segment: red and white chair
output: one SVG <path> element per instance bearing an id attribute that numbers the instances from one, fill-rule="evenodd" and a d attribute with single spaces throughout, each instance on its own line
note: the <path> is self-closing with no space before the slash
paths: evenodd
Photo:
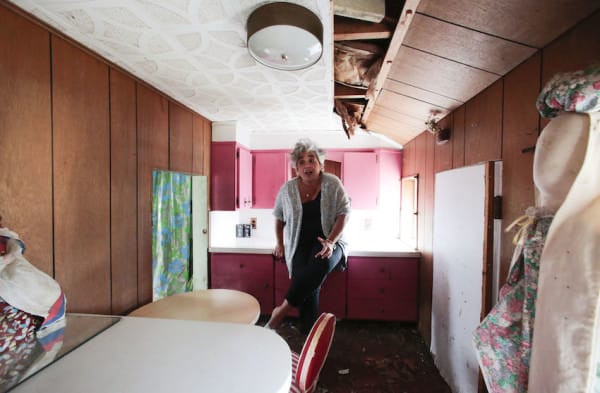
<path id="1" fill-rule="evenodd" d="M 330 313 L 322 313 L 313 326 L 304 344 L 300 354 L 292 353 L 292 379 L 290 393 L 310 393 L 315 392 L 319 375 L 327 357 L 333 337 L 335 329 L 336 320 L 334 315 Z"/>

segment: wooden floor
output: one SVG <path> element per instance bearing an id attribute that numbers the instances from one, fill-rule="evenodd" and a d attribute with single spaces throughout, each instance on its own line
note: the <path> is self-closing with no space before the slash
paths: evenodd
<path id="1" fill-rule="evenodd" d="M 357 321 L 341 320 L 337 322 L 336 329 L 329 355 L 320 376 L 317 392 L 326 393 L 385 393 L 450 393 L 451 391 L 436 369 L 428 348 L 413 325 L 391 322 Z M 277 331 L 288 343 L 293 351 L 300 352 L 306 336 L 300 334 L 294 319 L 288 318 Z M 258 324 L 264 324 L 262 317 Z"/>

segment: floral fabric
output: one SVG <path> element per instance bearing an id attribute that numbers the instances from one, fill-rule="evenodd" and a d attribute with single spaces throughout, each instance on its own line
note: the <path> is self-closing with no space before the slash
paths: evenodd
<path id="1" fill-rule="evenodd" d="M 154 171 L 153 175 L 152 244 L 152 255 L 153 301 L 178 293 L 186 292 L 192 289 L 190 270 L 191 246 L 191 175 L 165 171 Z"/>
<path id="2" fill-rule="evenodd" d="M 546 85 L 542 90 L 537 99 L 536 106 L 542 117 L 551 118 L 556 116 L 561 112 L 573 112 L 588 113 L 600 110 L 600 65 L 595 65 L 579 71 L 568 73 L 560 73 L 555 75 Z"/>
<path id="3" fill-rule="evenodd" d="M 44 352 L 41 346 L 36 339 L 36 331 L 42 323 L 43 318 L 29 314 L 14 307 L 3 301 L 0 301 L 0 391 L 10 388 L 21 376 L 24 371 L 28 368 L 35 359 L 39 353 Z"/>
<path id="4" fill-rule="evenodd" d="M 500 290 L 498 302 L 474 332 L 473 342 L 485 382 L 490 393 L 527 392 L 527 388 L 535 312 L 540 257 L 553 216 L 544 214 L 535 208 L 529 208 L 527 212 L 528 219 L 521 231 L 520 240 L 516 247 L 507 281 Z"/>

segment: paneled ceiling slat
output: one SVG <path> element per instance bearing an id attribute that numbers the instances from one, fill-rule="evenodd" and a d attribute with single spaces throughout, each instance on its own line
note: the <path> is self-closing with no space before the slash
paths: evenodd
<path id="1" fill-rule="evenodd" d="M 464 102 L 447 97 L 403 83 L 388 78 L 384 85 L 384 89 L 399 94 L 416 98 L 416 99 L 427 102 L 446 109 L 452 110 L 463 104 Z"/>
<path id="2" fill-rule="evenodd" d="M 403 44 L 429 53 L 477 68 L 500 75 L 504 75 L 536 52 L 535 48 L 530 47 L 472 30 L 423 15 L 416 14 Z"/>
<path id="3" fill-rule="evenodd" d="M 374 119 L 381 117 L 387 119 L 399 122 L 399 123 L 425 129 L 425 123 L 422 119 L 418 118 L 387 108 L 381 106 L 377 106 L 372 112 L 371 116 Z"/>
<path id="4" fill-rule="evenodd" d="M 499 78 L 498 75 L 484 71 L 456 62 L 403 46 L 400 50 L 388 78 L 414 86 L 418 86 L 426 90 L 460 101 L 467 101 Z"/>
<path id="5" fill-rule="evenodd" d="M 371 119 L 367 123 L 367 129 L 387 136 L 399 143 L 404 144 L 415 137 L 415 136 L 420 134 L 423 130 L 417 127 L 406 125 L 391 121 L 383 121 Z"/>
<path id="6" fill-rule="evenodd" d="M 455 24 L 537 48 L 542 48 L 584 18 L 600 8 L 600 2 L 596 0 L 572 0 L 568 1 L 560 0 L 533 1 L 513 0 L 447 0 L 443 1 L 435 0 L 423 0 L 419 7 L 418 12 Z"/>
<path id="7" fill-rule="evenodd" d="M 422 119 L 423 122 L 429 118 L 431 112 L 437 112 L 440 118 L 444 116 L 448 113 L 448 110 L 410 97 L 398 94 L 385 90 L 381 94 L 378 101 L 378 106 L 384 107 L 415 118 Z"/>

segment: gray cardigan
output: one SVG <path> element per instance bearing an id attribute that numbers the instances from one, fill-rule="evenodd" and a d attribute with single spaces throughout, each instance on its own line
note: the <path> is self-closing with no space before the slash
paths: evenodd
<path id="1" fill-rule="evenodd" d="M 302 223 L 302 205 L 300 196 L 297 185 L 297 177 L 283 184 L 278 193 L 276 199 L 273 214 L 276 218 L 284 223 L 283 237 L 285 253 L 285 259 L 289 274 L 291 275 L 291 270 L 292 259 L 298 245 L 300 232 Z M 349 215 L 350 211 L 350 202 L 341 182 L 337 176 L 323 172 L 322 174 L 320 210 L 321 208 L 321 224 L 325 237 L 329 236 L 336 219 L 339 215 Z M 336 244 L 342 248 L 344 258 L 344 267 L 346 264 L 346 244 L 343 238 L 343 231 L 342 235 Z"/>

